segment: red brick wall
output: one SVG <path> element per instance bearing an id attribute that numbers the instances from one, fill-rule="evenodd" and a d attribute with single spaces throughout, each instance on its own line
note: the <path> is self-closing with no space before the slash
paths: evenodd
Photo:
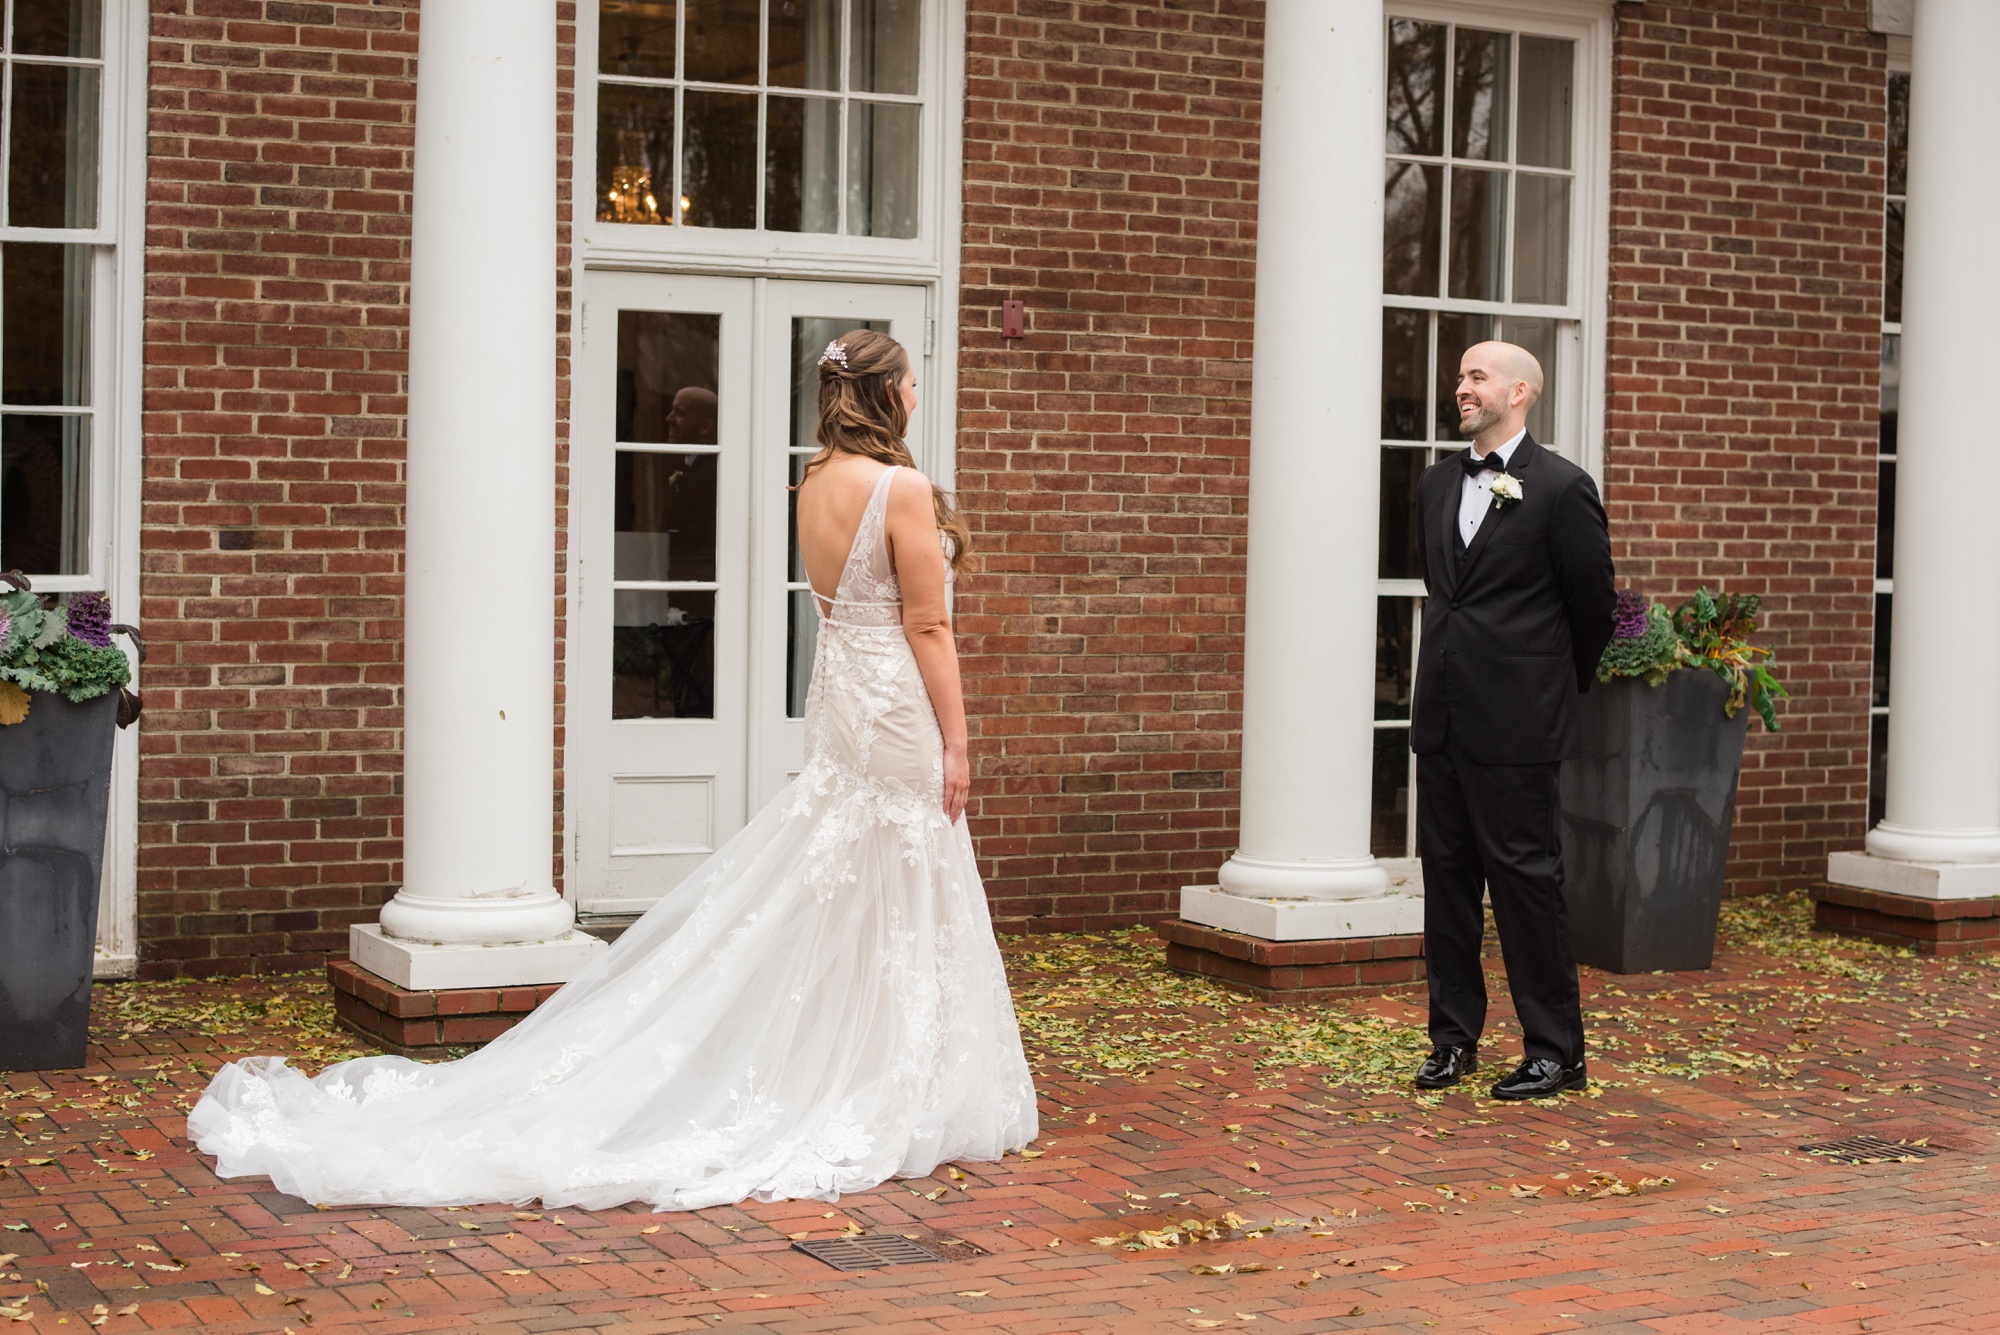
<path id="1" fill-rule="evenodd" d="M 1032 0 L 971 0 L 969 24 L 957 484 L 980 550 L 981 572 L 965 582 L 958 605 L 975 763 L 974 831 L 995 916 L 1004 929 L 1073 929 L 1124 923 L 1170 910 L 1180 885 L 1210 880 L 1235 843 L 1256 151 L 1263 7 L 1254 0 L 1046 5 Z M 1026 301 L 1029 335 L 1018 342 L 998 337 L 1001 300 Z"/>
<path id="2" fill-rule="evenodd" d="M 1729 875 L 1737 893 L 1778 889 L 1823 875 L 1828 850 L 1859 847 L 1865 820 L 1883 236 L 1885 40 L 1868 32 L 1868 0 L 1807 4 L 1749 0 L 1617 5 L 1606 484 L 1621 580 L 1669 604 L 1701 584 L 1764 595 L 1765 634 L 1790 693 L 1775 737 L 1752 723 Z"/>
<path id="3" fill-rule="evenodd" d="M 309 968 L 344 950 L 348 923 L 369 920 L 399 881 L 402 524 L 408 251 L 417 1 L 153 0 L 149 95 L 142 619 L 151 647 L 142 738 L 139 883 L 142 974 L 156 976 Z M 560 5 L 563 76 L 559 178 L 566 198 L 574 3 Z M 567 268 L 557 274 L 567 323 Z M 567 377 L 566 328 L 556 374 Z M 557 449 L 566 484 L 566 425 Z"/>

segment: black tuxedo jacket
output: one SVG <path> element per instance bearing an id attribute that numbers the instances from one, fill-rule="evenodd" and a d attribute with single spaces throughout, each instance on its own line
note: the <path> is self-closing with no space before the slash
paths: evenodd
<path id="1" fill-rule="evenodd" d="M 1462 450 L 1425 470 L 1418 488 L 1426 593 L 1413 705 L 1412 748 L 1421 755 L 1442 752 L 1449 741 L 1470 760 L 1485 764 L 1541 764 L 1569 758 L 1578 747 L 1576 696 L 1588 689 L 1611 631 L 1615 592 L 1606 518 L 1590 475 L 1524 435 L 1505 470 L 1521 482 L 1522 500 L 1489 508 L 1468 548 L 1459 552 L 1456 537 L 1463 482 Z"/>

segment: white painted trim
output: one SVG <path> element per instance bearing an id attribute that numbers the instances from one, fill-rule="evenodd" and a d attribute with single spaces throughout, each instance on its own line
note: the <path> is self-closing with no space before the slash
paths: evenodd
<path id="1" fill-rule="evenodd" d="M 107 374 L 94 390 L 100 404 L 96 429 L 108 439 L 93 445 L 93 461 L 107 461 L 111 476 L 93 491 L 93 548 L 116 618 L 138 625 L 140 608 L 140 543 L 143 454 L 144 205 L 147 174 L 146 87 L 149 23 L 145 0 L 124 0 L 106 7 L 106 65 L 100 219 L 115 216 L 122 246 L 113 253 L 112 349 L 98 363 Z M 137 974 L 139 949 L 137 920 L 138 776 L 142 722 L 116 733 L 104 867 L 101 880 L 96 977 L 129 978 Z M 140 689 L 142 670 L 135 664 L 134 689 Z"/>

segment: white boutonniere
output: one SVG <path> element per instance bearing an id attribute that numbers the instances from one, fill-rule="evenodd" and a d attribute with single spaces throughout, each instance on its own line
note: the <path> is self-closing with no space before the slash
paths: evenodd
<path id="1" fill-rule="evenodd" d="M 1520 480 L 1516 476 L 1502 472 L 1495 476 L 1491 486 L 1495 507 L 1499 508 L 1512 503 L 1517 503 L 1523 499 L 1523 492 Z"/>

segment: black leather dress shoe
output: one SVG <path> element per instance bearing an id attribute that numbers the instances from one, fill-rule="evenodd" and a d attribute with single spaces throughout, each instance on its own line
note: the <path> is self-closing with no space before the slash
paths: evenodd
<path id="1" fill-rule="evenodd" d="M 1442 1089 L 1454 1084 L 1478 1067 L 1476 1048 L 1460 1046 L 1435 1048 L 1421 1065 L 1413 1080 L 1419 1089 Z"/>
<path id="2" fill-rule="evenodd" d="M 1568 1067 L 1554 1059 L 1540 1058 L 1526 1060 L 1510 1075 L 1491 1087 L 1492 1098 L 1504 1100 L 1525 1100 L 1551 1097 L 1565 1090 L 1580 1089 L 1587 1085 L 1586 1066 L 1582 1061 Z"/>

